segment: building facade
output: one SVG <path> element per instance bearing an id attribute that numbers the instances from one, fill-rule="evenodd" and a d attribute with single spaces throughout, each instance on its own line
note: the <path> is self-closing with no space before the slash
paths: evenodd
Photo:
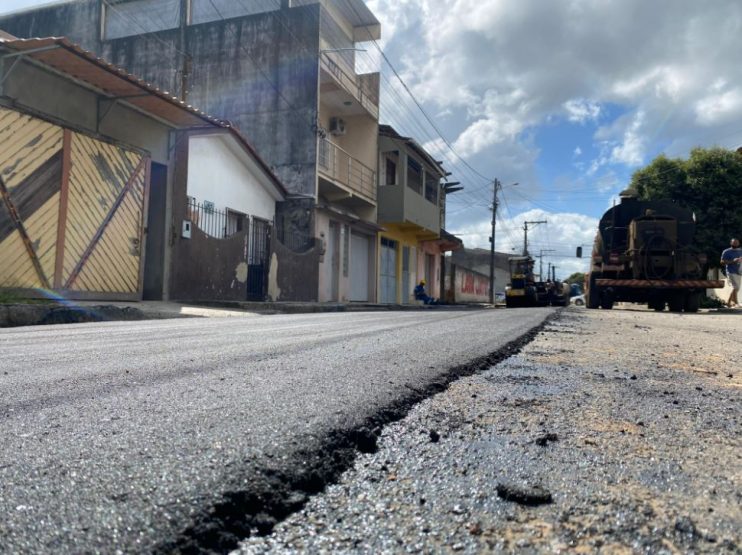
<path id="1" fill-rule="evenodd" d="M 379 223 L 384 229 L 379 234 L 379 302 L 393 304 L 408 304 L 414 301 L 413 288 L 423 278 L 426 282 L 426 290 L 432 297 L 442 297 L 444 253 L 461 247 L 461 241 L 443 230 L 445 209 L 445 190 L 441 181 L 448 175 L 441 165 L 411 138 L 401 136 L 389 125 L 380 125 L 379 133 Z"/>
<path id="2" fill-rule="evenodd" d="M 379 93 L 379 74 L 357 75 L 355 67 L 356 43 L 380 37 L 380 24 L 362 0 L 257 0 L 245 3 L 226 0 L 80 0 L 1 17 L 0 27 L 18 37 L 64 36 L 183 100 L 230 122 L 247 134 L 261 157 L 265 159 L 288 191 L 287 199 L 277 207 L 275 236 L 283 246 L 314 261 L 303 268 L 313 275 L 295 275 L 297 280 L 316 282 L 316 288 L 283 287 L 275 300 L 376 301 L 377 225 L 377 145 Z M 276 258 L 278 280 L 287 283 L 286 271 L 294 271 Z"/>
<path id="3" fill-rule="evenodd" d="M 218 297 L 245 300 L 252 286 L 266 290 L 267 259 L 255 246 L 264 230 L 252 222 L 272 220 L 277 202 L 285 198 L 281 183 L 236 129 L 183 103 L 62 38 L 16 40 L 6 34 L 0 41 L 0 259 L 0 286 L 44 296 L 52 295 L 66 298 L 211 300 Z M 194 194 L 212 201 L 211 210 L 197 218 L 188 201 Z M 218 230 L 205 220 L 220 211 L 233 208 L 233 220 L 225 220 Z M 256 259 L 262 260 L 263 277 L 254 268 Z"/>

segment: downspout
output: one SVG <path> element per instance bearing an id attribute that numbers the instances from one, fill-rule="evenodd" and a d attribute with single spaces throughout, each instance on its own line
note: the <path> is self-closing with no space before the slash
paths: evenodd
<path id="1" fill-rule="evenodd" d="M 190 14 L 191 0 L 180 0 L 179 42 L 178 47 L 180 54 L 181 61 L 180 66 L 180 81 L 179 85 L 180 89 L 179 99 L 184 102 L 187 102 L 190 77 L 192 69 L 192 59 L 187 49 L 187 30 L 190 19 Z"/>

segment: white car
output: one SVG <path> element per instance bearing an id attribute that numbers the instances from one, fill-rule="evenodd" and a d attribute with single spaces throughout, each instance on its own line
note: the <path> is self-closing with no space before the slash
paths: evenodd
<path id="1" fill-rule="evenodd" d="M 584 306 L 585 304 L 585 295 L 583 294 L 571 298 L 570 301 L 573 304 L 577 306 Z"/>

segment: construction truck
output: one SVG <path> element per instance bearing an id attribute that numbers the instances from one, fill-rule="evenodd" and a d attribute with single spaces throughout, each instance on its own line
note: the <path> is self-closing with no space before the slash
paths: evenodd
<path id="1" fill-rule="evenodd" d="M 671 312 L 697 312 L 705 289 L 724 287 L 723 281 L 704 279 L 707 259 L 694 245 L 695 217 L 693 213 L 670 200 L 647 201 L 639 200 L 633 190 L 621 192 L 621 202 L 606 212 L 601 219 L 592 252 L 590 270 L 585 279 L 587 308 L 611 309 L 615 302 L 628 302 L 645 304 L 656 311 L 662 311 L 667 306 Z M 582 254 L 578 246 L 578 257 Z"/>
<path id="2" fill-rule="evenodd" d="M 552 305 L 557 306 L 565 306 L 569 304 L 569 286 L 556 280 L 536 281 L 534 273 L 534 261 L 528 254 L 509 258 L 510 282 L 506 288 L 506 307 L 535 307 Z"/>

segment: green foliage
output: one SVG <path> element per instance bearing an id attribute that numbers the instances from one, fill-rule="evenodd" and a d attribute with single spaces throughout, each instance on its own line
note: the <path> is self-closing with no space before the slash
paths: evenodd
<path id="1" fill-rule="evenodd" d="M 668 198 L 694 211 L 697 217 L 696 244 L 699 249 L 706 253 L 711 266 L 718 266 L 721 251 L 728 246 L 730 237 L 742 235 L 742 213 L 737 204 L 742 197 L 742 156 L 737 152 L 717 147 L 708 149 L 702 148 L 693 149 L 688 160 L 667 158 L 663 155 L 659 156 L 643 169 L 639 170 L 632 176 L 631 187 L 637 190 L 640 198 L 651 200 Z"/>
<path id="2" fill-rule="evenodd" d="M 566 283 L 572 284 L 575 283 L 581 286 L 583 285 L 584 281 L 585 273 L 579 272 L 575 272 L 565 279 Z"/>

